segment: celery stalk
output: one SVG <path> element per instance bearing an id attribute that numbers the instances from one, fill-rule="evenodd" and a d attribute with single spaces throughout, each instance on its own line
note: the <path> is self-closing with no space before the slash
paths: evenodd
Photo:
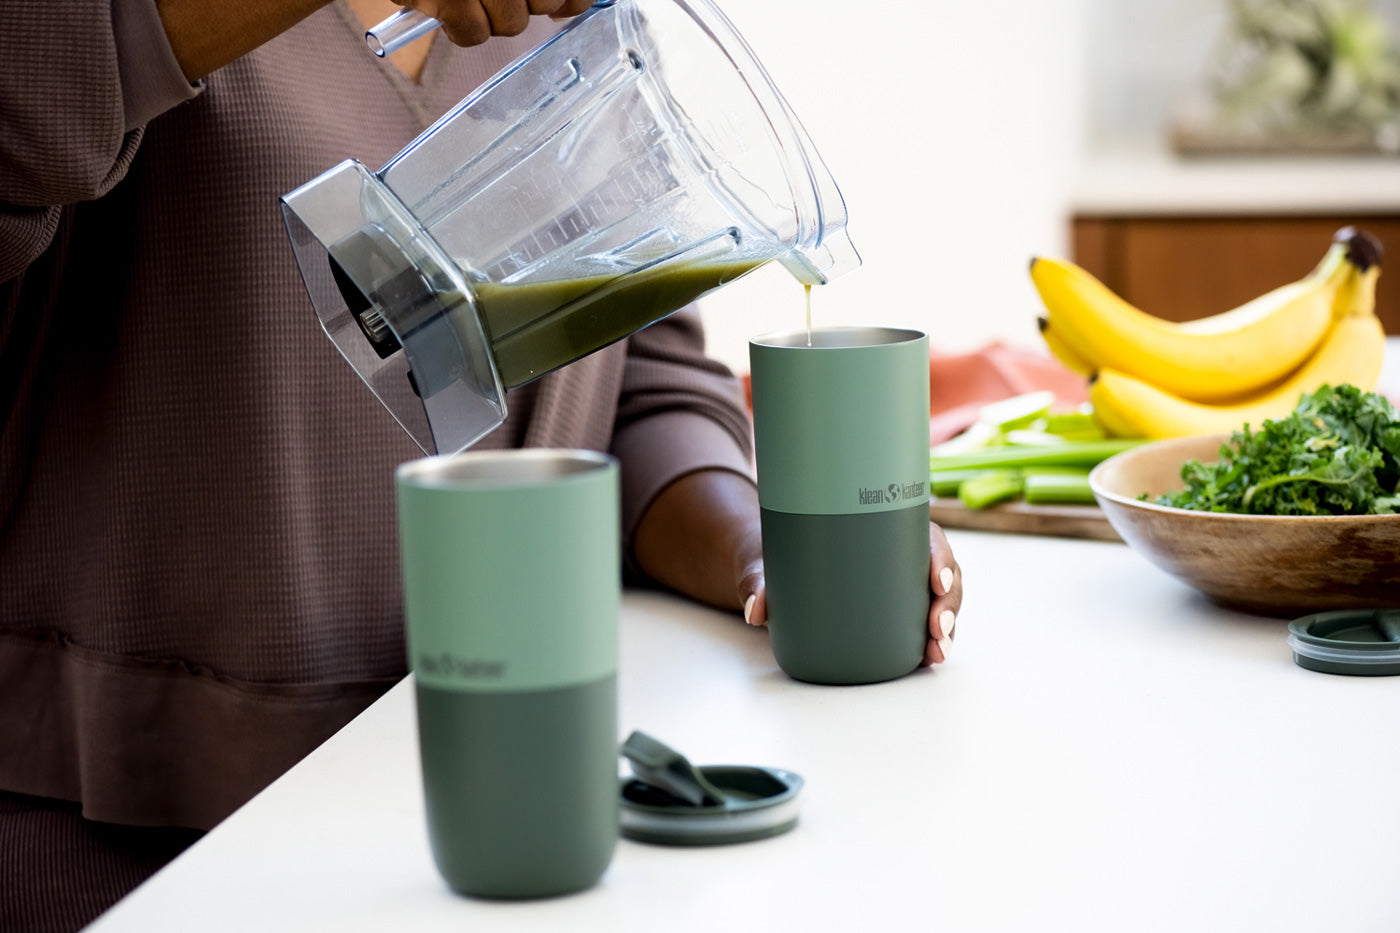
<path id="1" fill-rule="evenodd" d="M 1015 469 L 1039 466 L 1076 466 L 1088 468 L 1111 456 L 1144 443 L 1144 439 L 1116 439 L 1095 441 L 1077 441 L 1041 446 L 1006 446 L 931 458 L 930 470 L 977 469 Z"/>
<path id="2" fill-rule="evenodd" d="M 1023 471 L 1023 497 L 1028 504 L 1094 504 L 1096 500 L 1089 486 L 1087 470 L 1036 468 Z"/>
<path id="3" fill-rule="evenodd" d="M 975 468 L 976 469 L 942 470 L 930 470 L 930 493 L 936 497 L 957 497 L 960 486 L 966 481 L 982 475 L 990 471 L 985 469 Z"/>

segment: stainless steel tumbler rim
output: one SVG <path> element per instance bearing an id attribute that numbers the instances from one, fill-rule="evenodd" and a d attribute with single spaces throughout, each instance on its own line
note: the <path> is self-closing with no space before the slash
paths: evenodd
<path id="1" fill-rule="evenodd" d="M 396 472 L 399 480 L 420 486 L 459 489 L 477 487 L 524 487 L 552 483 L 573 476 L 579 476 L 613 468 L 617 461 L 611 455 L 594 450 L 578 449 L 529 448 L 485 451 L 467 451 L 449 455 L 430 456 L 407 462 L 399 466 Z"/>
<path id="2" fill-rule="evenodd" d="M 927 337 L 922 330 L 881 326 L 830 326 L 810 329 L 802 328 L 770 333 L 751 338 L 750 344 L 761 347 L 801 349 L 845 349 L 903 344 Z"/>

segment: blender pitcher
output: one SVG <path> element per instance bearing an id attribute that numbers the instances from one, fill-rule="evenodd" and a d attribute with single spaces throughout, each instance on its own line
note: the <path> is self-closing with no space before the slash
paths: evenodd
<path id="1" fill-rule="evenodd" d="M 372 391 L 426 452 L 451 453 L 467 447 L 504 421 L 508 390 L 622 338 L 774 258 L 806 284 L 822 284 L 861 263 L 845 231 L 846 209 L 837 187 L 789 107 L 733 26 L 709 0 L 603 0 L 463 100 L 378 171 L 350 159 L 281 198 L 284 218 L 306 287 L 325 331 Z"/>

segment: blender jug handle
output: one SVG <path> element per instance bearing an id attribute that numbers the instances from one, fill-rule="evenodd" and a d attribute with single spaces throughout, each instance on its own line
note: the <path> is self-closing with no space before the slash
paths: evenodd
<path id="1" fill-rule="evenodd" d="M 438 28 L 441 22 L 413 8 L 404 8 L 367 30 L 365 34 L 366 43 L 376 56 L 385 57 Z M 594 7 L 611 6 L 617 0 L 595 0 Z"/>
<path id="2" fill-rule="evenodd" d="M 440 21 L 412 8 L 405 7 L 372 27 L 365 31 L 365 40 L 371 51 L 378 57 L 386 57 L 441 26 Z"/>
<path id="3" fill-rule="evenodd" d="M 454 453 L 472 444 L 505 421 L 506 397 L 474 296 L 460 269 L 380 180 L 360 162 L 348 160 L 282 198 L 283 214 L 312 303 L 326 333 L 377 397 L 427 453 Z"/>

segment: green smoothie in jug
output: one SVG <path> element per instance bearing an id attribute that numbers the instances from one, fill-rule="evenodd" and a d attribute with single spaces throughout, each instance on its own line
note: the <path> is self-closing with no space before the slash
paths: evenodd
<path id="1" fill-rule="evenodd" d="M 766 261 L 766 257 L 727 261 L 665 264 L 619 276 L 597 276 L 573 279 L 530 281 L 512 284 L 484 282 L 473 285 L 473 293 L 488 334 L 502 384 L 508 388 L 524 384 L 587 353 L 614 342 L 659 319 L 721 285 L 731 282 Z"/>

